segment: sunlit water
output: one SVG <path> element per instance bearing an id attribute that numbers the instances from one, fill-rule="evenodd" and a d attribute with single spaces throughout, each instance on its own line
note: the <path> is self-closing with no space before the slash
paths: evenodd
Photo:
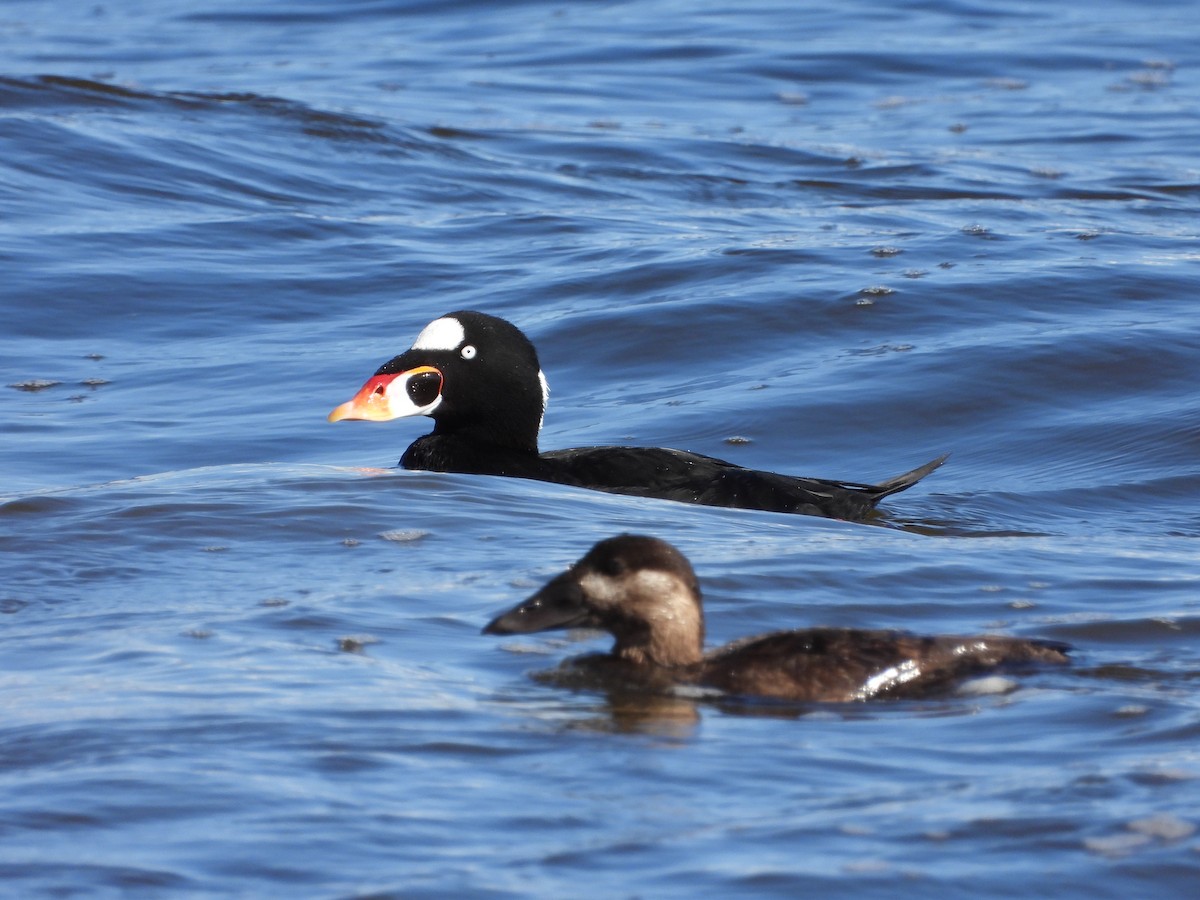
<path id="1" fill-rule="evenodd" d="M 279 0 L 162 3 L 10 2 L 0 10 L 0 310 L 0 628 L 0 894 L 36 895 L 467 896 L 927 895 L 1194 896 L 1200 873 L 1199 645 L 1200 333 L 1195 5 L 1184 3 L 1018 4 L 423 4 Z M 529 677 L 604 642 L 587 635 L 483 638 L 480 627 L 602 538 L 625 529 L 663 536 L 691 556 L 706 590 L 710 642 L 806 623 L 1042 636 L 1073 643 L 1076 663 L 935 702 L 809 708 L 573 693 Z M 326 424 L 325 415 L 435 316 L 475 307 L 516 321 L 537 343 L 553 391 L 542 446 L 629 443 L 684 447 L 761 468 L 860 481 L 882 480 L 949 450 L 950 461 L 868 525 L 625 498 L 536 483 L 392 469 L 427 421 Z"/>

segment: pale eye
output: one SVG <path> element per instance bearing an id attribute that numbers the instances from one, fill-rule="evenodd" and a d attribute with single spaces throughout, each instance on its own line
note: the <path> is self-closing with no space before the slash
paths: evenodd
<path id="1" fill-rule="evenodd" d="M 460 352 L 463 359 L 468 360 L 475 358 L 477 352 L 475 347 L 472 345 L 465 345 Z"/>

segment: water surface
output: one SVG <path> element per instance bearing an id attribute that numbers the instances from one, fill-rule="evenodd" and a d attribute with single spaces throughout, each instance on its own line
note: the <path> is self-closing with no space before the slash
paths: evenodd
<path id="1" fill-rule="evenodd" d="M 10 2 L 0 18 L 1 419 L 0 877 L 18 895 L 460 896 L 945 895 L 1192 896 L 1199 872 L 1197 739 L 1200 317 L 1197 313 L 1196 19 L 1192 4 L 852 3 L 848 5 L 624 3 L 156 2 L 136 5 Z M 529 676 L 604 643 L 587 635 L 483 638 L 480 627 L 600 539 L 625 529 L 663 536 L 693 558 L 706 592 L 710 642 L 807 623 L 1043 636 L 1075 644 L 1075 666 L 1014 680 L 1005 691 L 910 703 L 803 708 L 658 699 L 635 702 L 550 687 Z M 765 469 L 860 481 L 885 479 L 949 450 L 950 462 L 868 525 L 623 498 L 552 485 L 392 468 L 426 421 L 326 424 L 324 415 L 439 314 L 472 307 L 515 320 L 536 341 L 553 391 L 542 446 L 629 443 L 683 447 Z"/>

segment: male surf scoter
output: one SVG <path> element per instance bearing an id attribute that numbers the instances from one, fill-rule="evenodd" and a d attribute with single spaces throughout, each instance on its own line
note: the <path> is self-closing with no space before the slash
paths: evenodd
<path id="1" fill-rule="evenodd" d="M 520 477 L 617 493 L 710 505 L 853 519 L 866 518 L 882 498 L 909 488 L 942 464 L 946 456 L 876 485 L 792 476 L 752 470 L 712 457 L 674 449 L 607 446 L 539 452 L 538 438 L 548 398 L 548 387 L 532 342 L 515 326 L 503 319 L 475 311 L 456 311 L 433 321 L 423 329 L 410 349 L 381 366 L 353 398 L 330 412 L 329 422 L 347 419 L 383 421 L 422 414 L 434 419 L 434 431 L 414 441 L 399 462 L 406 469 Z"/>
<path id="2" fill-rule="evenodd" d="M 601 628 L 617 639 L 610 654 L 585 656 L 570 663 L 578 671 L 609 684 L 671 692 L 683 686 L 712 689 L 728 695 L 808 702 L 839 702 L 928 696 L 954 687 L 960 680 L 999 668 L 1041 663 L 1067 664 L 1068 644 L 1001 636 L 920 636 L 898 631 L 823 628 L 783 631 L 739 640 L 706 654 L 703 649 L 704 622 L 699 585 L 689 561 L 672 545 L 655 538 L 625 534 L 598 542 L 585 556 L 522 603 L 491 621 L 482 632 L 503 635 L 572 628 Z"/>

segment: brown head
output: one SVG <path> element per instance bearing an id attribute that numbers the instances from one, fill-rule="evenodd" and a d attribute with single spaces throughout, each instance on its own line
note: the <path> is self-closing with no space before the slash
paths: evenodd
<path id="1" fill-rule="evenodd" d="M 652 537 L 624 534 L 601 541 L 569 569 L 553 579 L 530 598 L 492 621 L 484 629 L 484 633 L 499 634 L 527 633 L 574 627 L 603 628 L 616 638 L 613 654 L 634 663 L 651 663 L 667 667 L 697 664 L 703 658 L 704 625 L 699 584 L 688 560 L 669 543 Z"/>

